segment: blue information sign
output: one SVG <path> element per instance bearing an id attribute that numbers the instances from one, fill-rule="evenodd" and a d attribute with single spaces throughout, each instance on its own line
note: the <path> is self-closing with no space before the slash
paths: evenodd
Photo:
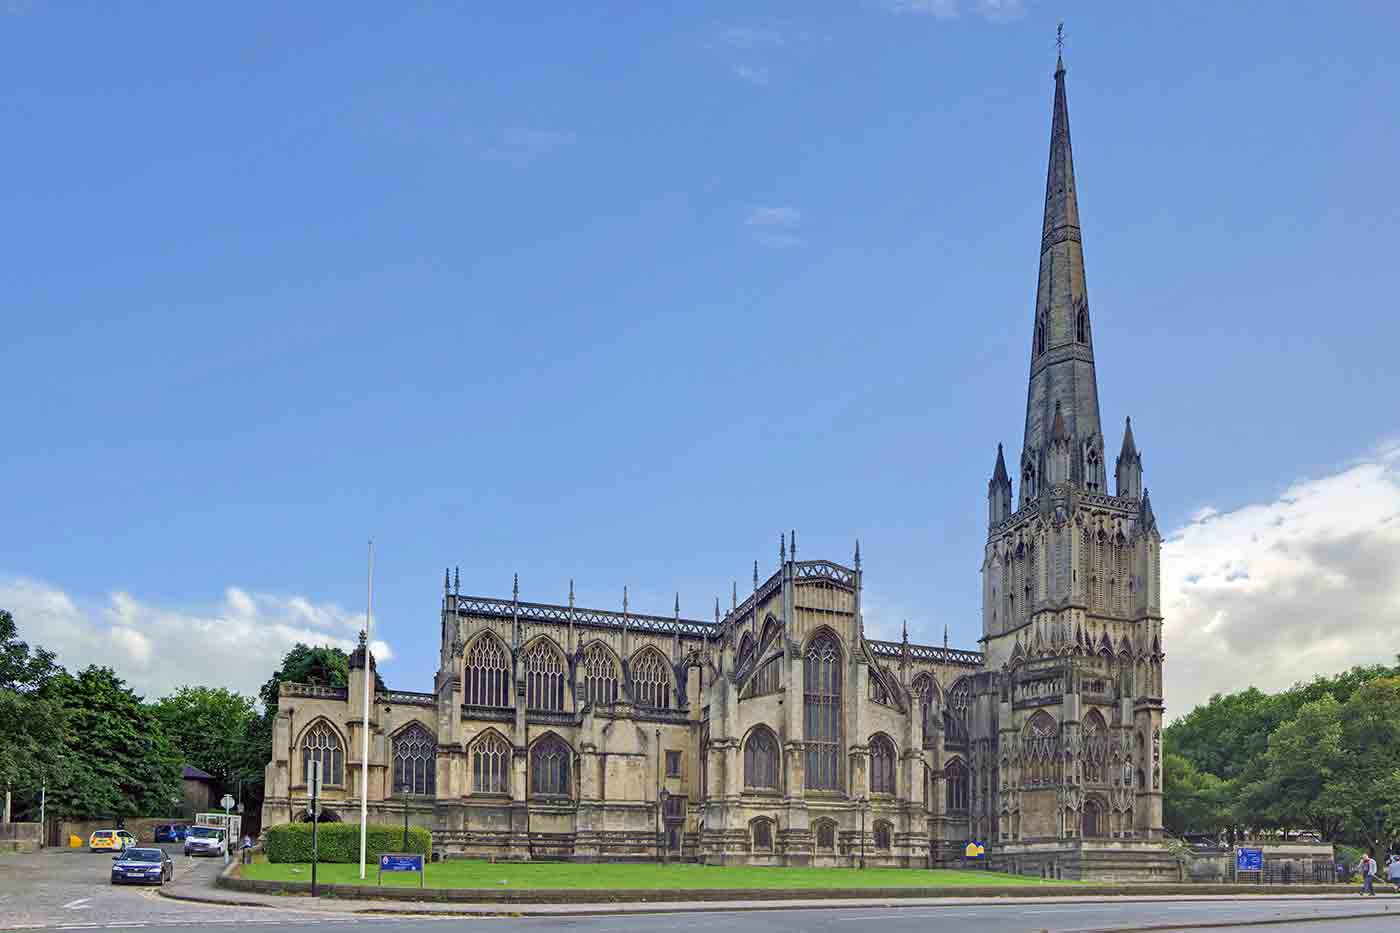
<path id="1" fill-rule="evenodd" d="M 1263 865 L 1263 853 L 1261 848 L 1238 848 L 1236 855 L 1237 860 L 1236 865 L 1237 871 L 1262 871 Z"/>
<path id="2" fill-rule="evenodd" d="M 423 884 L 424 855 L 419 853 L 412 853 L 408 854 L 382 854 L 379 858 L 379 873 L 381 877 L 384 872 L 415 872 L 420 874 L 420 888 Z"/>

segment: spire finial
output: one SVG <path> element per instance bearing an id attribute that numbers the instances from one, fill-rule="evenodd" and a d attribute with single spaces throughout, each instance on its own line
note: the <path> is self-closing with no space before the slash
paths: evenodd
<path id="1" fill-rule="evenodd" d="M 756 592 L 759 577 L 758 574 L 758 562 L 756 559 L 753 564 L 753 587 Z M 757 606 L 755 605 L 754 608 L 756 612 Z"/>
<path id="2" fill-rule="evenodd" d="M 715 598 L 715 624 L 719 625 L 721 617 L 720 608 L 720 598 L 717 594 Z"/>
<path id="3" fill-rule="evenodd" d="M 796 561 L 797 556 L 796 533 L 794 528 L 790 534 L 790 552 L 792 560 Z"/>
<path id="4" fill-rule="evenodd" d="M 780 562 L 786 562 L 786 533 L 780 535 Z"/>
<path id="5" fill-rule="evenodd" d="M 445 567 L 444 590 L 445 594 L 450 592 L 450 570 Z"/>
<path id="6" fill-rule="evenodd" d="M 575 596 L 574 581 L 571 577 L 569 585 L 569 605 L 571 609 L 575 607 Z"/>
<path id="7" fill-rule="evenodd" d="M 679 619 L 680 608 L 679 605 L 679 594 L 677 590 L 675 597 L 674 610 L 675 617 Z"/>
<path id="8" fill-rule="evenodd" d="M 737 609 L 737 580 L 732 581 L 732 609 Z"/>
<path id="9" fill-rule="evenodd" d="M 857 538 L 855 543 L 854 562 L 854 569 L 859 570 L 861 566 L 861 552 L 859 539 Z"/>
<path id="10" fill-rule="evenodd" d="M 907 644 L 908 642 L 908 638 L 907 619 L 903 621 L 902 636 L 902 641 Z"/>
<path id="11" fill-rule="evenodd" d="M 949 637 L 949 631 L 947 623 L 945 623 L 944 640 L 944 647 L 945 653 L 948 649 Z"/>
<path id="12" fill-rule="evenodd" d="M 627 585 L 624 585 L 623 609 L 625 615 L 629 609 L 629 604 L 628 589 Z"/>
<path id="13" fill-rule="evenodd" d="M 518 572 L 515 572 L 513 579 L 513 599 L 518 602 L 519 592 L 519 581 Z"/>
<path id="14" fill-rule="evenodd" d="M 454 567 L 454 593 L 460 596 L 460 567 Z"/>
<path id="15" fill-rule="evenodd" d="M 1057 50 L 1057 74 L 1064 72 L 1062 57 L 1064 41 L 1064 24 L 1061 20 L 1057 26 L 1056 44 Z"/>

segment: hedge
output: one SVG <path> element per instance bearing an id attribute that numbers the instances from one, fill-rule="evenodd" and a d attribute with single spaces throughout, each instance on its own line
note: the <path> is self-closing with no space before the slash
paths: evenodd
<path id="1" fill-rule="evenodd" d="M 265 832 L 263 847 L 269 862 L 309 863 L 312 858 L 312 825 L 308 823 L 274 825 Z M 321 823 L 317 837 L 317 857 L 320 862 L 355 863 L 359 861 L 360 825 L 345 823 Z M 379 854 L 403 852 L 403 827 L 385 824 L 369 824 L 366 833 L 366 861 L 377 861 Z M 411 827 L 408 832 L 408 852 L 431 854 L 431 833 L 425 828 Z"/>

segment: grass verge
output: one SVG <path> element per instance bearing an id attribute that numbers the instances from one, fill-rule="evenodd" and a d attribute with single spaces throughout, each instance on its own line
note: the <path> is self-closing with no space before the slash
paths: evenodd
<path id="1" fill-rule="evenodd" d="M 639 864 L 493 863 L 482 860 L 455 860 L 427 864 L 424 885 L 431 888 L 519 890 L 544 889 L 796 889 L 922 887 L 979 887 L 1075 884 L 982 871 L 902 869 L 887 868 L 860 870 L 836 868 L 802 868 Z M 259 862 L 241 867 L 240 876 L 251 880 L 310 882 L 310 865 Z M 361 884 L 357 864 L 320 864 L 317 868 L 318 883 Z M 393 873 L 383 876 L 383 887 L 418 887 L 418 875 Z M 377 886 L 377 870 L 370 864 L 364 884 Z"/>

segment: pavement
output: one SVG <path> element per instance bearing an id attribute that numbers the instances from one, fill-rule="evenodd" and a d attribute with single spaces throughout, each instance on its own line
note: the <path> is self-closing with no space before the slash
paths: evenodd
<path id="1" fill-rule="evenodd" d="M 1028 901 L 999 898 L 919 898 L 889 902 L 880 900 L 716 902 L 650 904 L 488 905 L 413 903 L 266 895 L 224 890 L 214 884 L 223 862 L 218 859 L 186 859 L 175 845 L 176 880 L 162 889 L 114 887 L 108 883 L 110 856 L 76 849 L 0 857 L 0 930 L 123 929 L 150 931 L 197 929 L 204 933 L 223 933 L 251 923 L 293 932 L 339 926 L 384 927 L 397 933 L 482 923 L 512 931 L 575 931 L 579 933 L 626 933 L 662 929 L 708 933 L 712 931 L 837 931 L 878 925 L 882 931 L 974 930 L 978 933 L 1077 933 L 1114 930 L 1287 929 L 1297 933 L 1346 933 L 1391 928 L 1400 931 L 1400 897 L 1385 894 L 1372 899 L 1341 895 L 1090 898 L 1057 895 Z"/>

